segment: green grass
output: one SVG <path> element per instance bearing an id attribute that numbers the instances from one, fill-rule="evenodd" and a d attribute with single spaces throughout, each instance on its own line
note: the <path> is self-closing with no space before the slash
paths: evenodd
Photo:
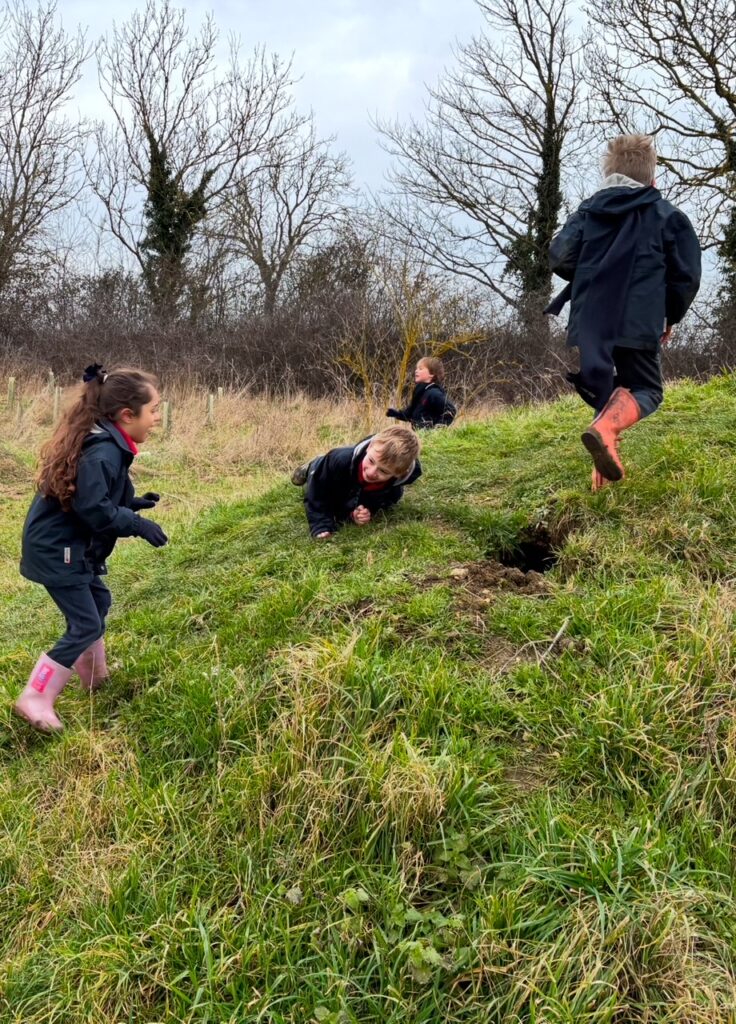
<path id="1" fill-rule="evenodd" d="M 0 644 L 4 712 L 0 718 L 0 1019 L 3 1023 L 230 1022 L 621 1024 L 736 1021 L 736 722 L 733 711 L 736 670 L 736 378 L 726 378 L 669 389 L 663 410 L 624 437 L 627 480 L 596 495 L 589 493 L 589 463 L 578 439 L 586 414 L 572 398 L 432 435 L 425 440 L 425 474 L 391 517 L 322 545 L 309 540 L 298 491 L 275 476 L 245 501 L 230 489 L 204 508 L 198 482 L 168 468 L 169 501 L 159 516 L 173 542 L 161 552 L 135 541 L 119 544 L 109 577 L 115 600 L 107 637 L 115 678 L 92 699 L 70 686 L 57 705 L 68 729 L 60 740 L 36 736 L 7 712 L 37 653 L 52 644 L 60 624 L 43 590 L 21 581 L 16 569 L 19 529 L 28 500 L 17 480 L 9 481 L 0 510 L 0 581 L 8 595 Z M 560 561 L 539 587 L 483 584 L 482 562 L 507 554 L 540 523 L 555 537 Z M 141 489 L 156 484 L 159 453 L 139 468 Z"/>

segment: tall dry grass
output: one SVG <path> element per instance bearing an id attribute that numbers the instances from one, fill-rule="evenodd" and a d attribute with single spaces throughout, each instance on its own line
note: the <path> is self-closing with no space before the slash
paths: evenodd
<path id="1" fill-rule="evenodd" d="M 212 421 L 208 421 L 208 391 L 186 382 L 162 383 L 161 396 L 170 406 L 170 429 L 159 426 L 145 446 L 136 468 L 145 478 L 149 467 L 160 481 L 179 479 L 182 467 L 215 499 L 240 489 L 247 478 L 251 494 L 303 461 L 340 444 L 352 443 L 395 422 L 386 418 L 375 405 L 344 397 L 314 398 L 297 391 L 252 394 L 248 389 L 213 392 Z M 31 480 L 33 458 L 54 428 L 53 390 L 42 376 L 17 376 L 14 407 L 7 402 L 8 367 L 0 368 L 0 487 L 11 478 Z M 460 415 L 473 421 L 489 415 L 495 406 L 480 403 Z M 62 389 L 60 414 L 76 400 L 80 385 Z"/>

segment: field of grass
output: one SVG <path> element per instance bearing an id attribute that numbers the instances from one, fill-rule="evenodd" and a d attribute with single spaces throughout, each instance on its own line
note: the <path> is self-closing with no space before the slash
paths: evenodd
<path id="1" fill-rule="evenodd" d="M 164 493 L 158 515 L 172 542 L 159 552 L 138 541 L 122 541 L 111 561 L 110 684 L 91 698 L 70 685 L 56 705 L 67 726 L 62 738 L 39 737 L 8 713 L 37 653 L 50 646 L 59 630 L 58 614 L 43 591 L 17 574 L 20 526 L 28 503 L 33 454 L 45 418 L 41 398 L 18 421 L 0 420 L 0 579 L 5 597 L 0 635 L 0 1020 L 5 1024 L 402 1022 L 482 1024 L 714 1024 L 736 1021 L 736 639 L 736 378 L 725 378 L 670 388 L 663 409 L 624 437 L 628 480 L 592 496 L 589 462 L 578 439 L 586 414 L 577 400 L 516 410 L 425 437 L 422 478 L 390 517 L 318 545 L 308 537 L 299 493 L 283 475 L 290 463 L 362 432 L 359 414 L 306 403 L 233 409 L 226 430 L 208 432 L 178 420 L 180 434 L 152 441 L 135 469 L 139 487 Z M 512 566 L 551 552 L 557 563 L 542 576 Z"/>

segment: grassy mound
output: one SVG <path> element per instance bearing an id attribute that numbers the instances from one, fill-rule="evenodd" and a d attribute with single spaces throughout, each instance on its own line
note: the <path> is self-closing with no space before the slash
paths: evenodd
<path id="1" fill-rule="evenodd" d="M 68 731 L 57 741 L 33 735 L 4 712 L 0 724 L 1 1019 L 8 1022 L 404 1022 L 648 1022 L 731 1022 L 736 1014 L 735 903 L 736 760 L 734 611 L 736 607 L 736 380 L 728 378 L 670 389 L 663 410 L 627 434 L 622 447 L 629 479 L 594 496 L 588 491 L 590 466 L 577 438 L 586 416 L 573 399 L 430 435 L 425 440 L 425 476 L 390 518 L 319 545 L 308 538 L 298 490 L 281 481 L 259 497 L 161 516 L 173 543 L 160 552 L 126 541 L 115 554 L 111 582 L 116 601 L 107 640 L 116 672 L 108 688 L 91 698 L 69 688 L 58 703 Z M 59 624 L 42 590 L 19 582 L 13 564 L 23 503 L 8 497 L 0 530 L 2 580 L 13 593 L 0 643 L 5 708 L 24 680 L 34 654 L 51 643 Z M 162 455 L 155 449 L 139 471 L 142 486 L 155 483 Z M 194 484 L 184 469 L 170 488 L 184 495 Z"/>

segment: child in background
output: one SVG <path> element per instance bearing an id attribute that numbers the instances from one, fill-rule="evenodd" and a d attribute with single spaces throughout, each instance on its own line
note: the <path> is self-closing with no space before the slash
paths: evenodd
<path id="1" fill-rule="evenodd" d="M 609 142 L 603 162 L 604 179 L 595 194 L 585 200 L 554 238 L 550 248 L 550 269 L 570 283 L 545 310 L 557 316 L 568 299 L 571 303 L 567 345 L 579 348 L 580 372 L 567 375 L 583 398 L 598 414 L 581 437 L 593 459 L 592 490 L 625 476 L 618 450 L 620 433 L 659 408 L 663 395 L 659 347 L 669 341 L 673 325 L 682 319 L 698 291 L 702 269 L 699 242 L 687 216 L 661 196 L 655 187 L 656 151 L 650 135 L 620 135 Z"/>
<path id="2" fill-rule="evenodd" d="M 136 369 L 120 369 L 107 374 L 98 363 L 85 369 L 83 391 L 42 450 L 37 490 L 23 528 L 21 572 L 28 579 L 43 584 L 66 620 L 67 630 L 48 653 L 41 654 L 13 710 L 39 730 L 58 733 L 63 727 L 54 710 L 55 701 L 76 669 L 86 690 L 96 689 L 107 675 L 104 641 L 105 620 L 111 604 L 111 594 L 100 577 L 107 571 L 105 563 L 119 537 L 139 536 L 156 548 L 168 543 L 161 526 L 136 514 L 142 509 L 154 507 L 160 495 L 150 492 L 137 499 L 127 472 L 140 445 L 160 420 L 158 391 L 154 377 Z"/>
<path id="3" fill-rule="evenodd" d="M 414 428 L 432 428 L 436 426 L 449 426 L 453 421 L 457 412 L 456 407 L 447 396 L 443 386 L 445 374 L 442 360 L 436 357 L 424 357 L 418 361 L 415 371 L 415 385 L 410 403 L 401 411 L 390 407 L 385 414 L 398 420 L 410 422 Z"/>
<path id="4" fill-rule="evenodd" d="M 342 524 L 351 522 L 358 526 L 369 524 L 377 511 L 395 505 L 402 496 L 404 487 L 415 482 L 422 473 L 418 458 L 420 444 L 415 434 L 403 427 L 392 426 L 354 445 L 336 448 L 297 468 L 290 479 L 297 487 L 306 484 L 304 501 L 311 535 L 319 540 L 331 537 Z"/>

